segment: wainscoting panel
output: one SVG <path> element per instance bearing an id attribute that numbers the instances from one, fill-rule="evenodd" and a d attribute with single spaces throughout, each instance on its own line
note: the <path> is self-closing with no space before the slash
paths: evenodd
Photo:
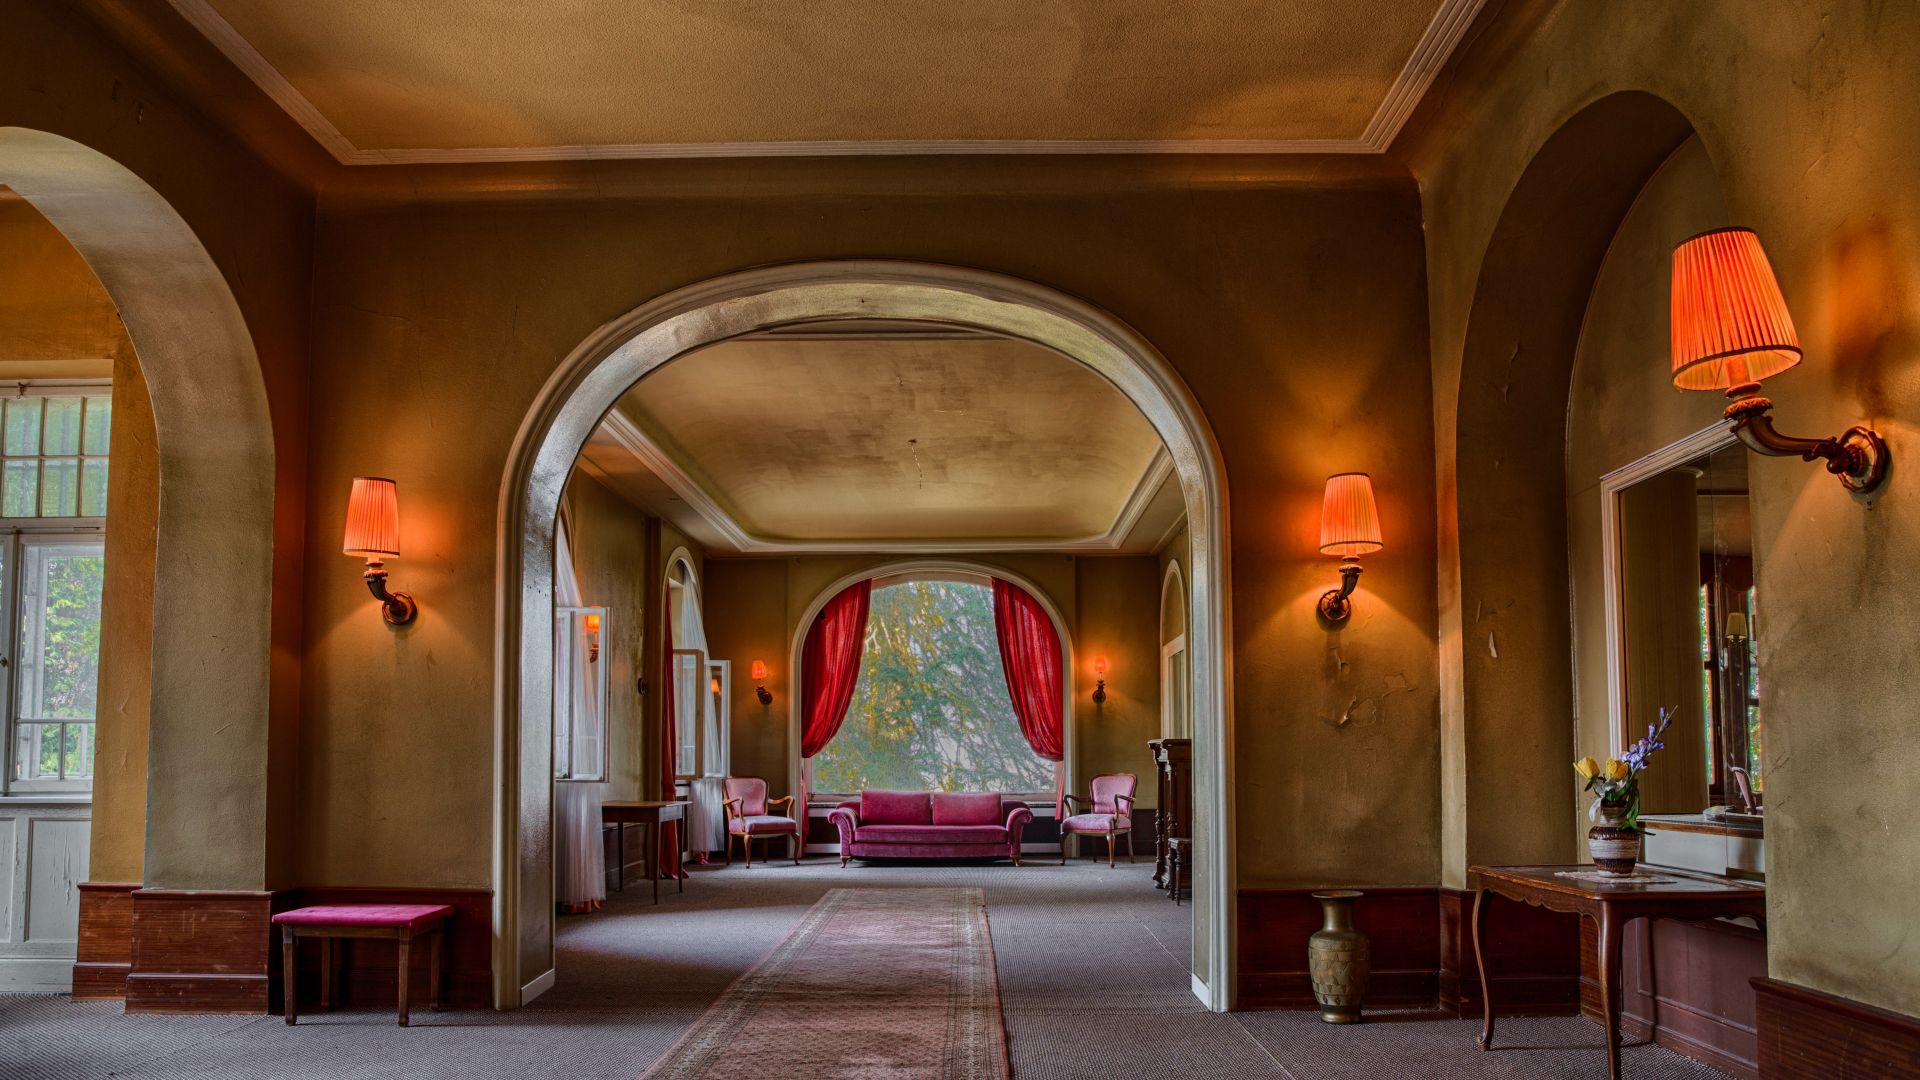
<path id="1" fill-rule="evenodd" d="M 326 904 L 445 904 L 456 908 L 446 944 L 443 1008 L 482 1009 L 492 1006 L 491 890 L 467 888 L 392 888 L 309 886 L 276 896 L 275 910 Z M 341 959 L 337 973 L 343 1005 L 386 1008 L 396 1004 L 398 964 L 397 942 L 370 939 L 340 941 Z M 297 963 L 302 1012 L 319 1011 L 321 940 L 302 939 Z M 410 1002 L 424 1009 L 429 995 L 429 951 L 422 940 L 414 947 L 410 968 Z M 284 1011 L 278 1000 L 280 943 L 277 931 L 273 936 L 275 1011 Z"/>
<path id="2" fill-rule="evenodd" d="M 1634 921 L 1626 927 L 1622 943 L 1621 1028 L 1627 1037 L 1645 1039 L 1744 1080 L 1758 1076 L 1756 1004 L 1747 982 L 1766 973 L 1765 936 L 1754 928 L 1721 920 L 1694 923 L 1663 919 Z M 1597 976 L 1597 931 L 1590 921 L 1581 920 L 1581 1012 L 1596 1023 L 1601 1021 Z"/>
<path id="3" fill-rule="evenodd" d="M 143 888 L 132 892 L 132 967 L 125 984 L 127 1012 L 223 1012 L 264 1013 L 269 1012 L 271 964 L 270 923 L 275 897 L 273 893 L 151 889 Z"/>
<path id="4" fill-rule="evenodd" d="M 1759 1075 L 1764 1080 L 1880 1080 L 1920 1076 L 1920 1020 L 1774 979 L 1760 978 L 1752 981 L 1756 999 Z"/>
<path id="5" fill-rule="evenodd" d="M 1499 896 L 1489 895 L 1484 949 L 1492 977 L 1492 995 L 1499 1015 L 1570 1015 L 1578 1011 L 1580 987 L 1580 916 L 1553 912 Z M 1468 1018 L 1483 1015 L 1480 974 L 1473 950 L 1472 929 L 1474 892 L 1444 888 L 1438 890 L 1441 954 L 1438 1003 L 1443 1010 Z"/>
<path id="6" fill-rule="evenodd" d="M 79 885 L 79 917 L 77 958 L 72 968 L 72 994 L 78 1000 L 117 1000 L 124 997 L 126 981 L 131 969 L 133 953 L 133 892 L 142 887 L 137 883 L 109 883 L 87 882 Z"/>
<path id="7" fill-rule="evenodd" d="M 69 988 L 79 935 L 79 883 L 86 876 L 90 830 L 90 804 L 69 798 L 40 801 L 20 797 L 0 806 L 0 991 L 65 991 Z"/>
<path id="8" fill-rule="evenodd" d="M 1369 937 L 1372 972 L 1366 1003 L 1373 1008 L 1430 1008 L 1436 1004 L 1440 962 L 1439 911 L 1434 886 L 1364 888 L 1354 907 L 1354 927 Z M 1307 964 L 1308 940 L 1322 925 L 1321 904 L 1310 895 L 1315 889 L 1246 889 L 1239 892 L 1240 1001 L 1245 1008 L 1316 1009 Z"/>

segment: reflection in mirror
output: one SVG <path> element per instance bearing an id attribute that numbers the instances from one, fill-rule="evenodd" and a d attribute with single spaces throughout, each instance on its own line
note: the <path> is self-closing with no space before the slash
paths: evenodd
<path id="1" fill-rule="evenodd" d="M 1619 589 L 1625 725 L 1629 741 L 1645 732 L 1664 706 L 1676 713 L 1666 738 L 1667 748 L 1641 777 L 1643 812 L 1659 814 L 1696 814 L 1707 808 L 1710 817 L 1757 825 L 1764 791 L 1763 727 L 1759 704 L 1758 637 L 1762 626 L 1756 610 L 1754 559 L 1749 510 L 1746 450 L 1736 443 L 1631 485 L 1618 492 Z"/>

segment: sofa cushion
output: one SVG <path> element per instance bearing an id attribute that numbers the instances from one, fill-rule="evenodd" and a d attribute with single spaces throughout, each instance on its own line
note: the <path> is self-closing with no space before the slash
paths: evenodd
<path id="1" fill-rule="evenodd" d="M 996 793 L 936 792 L 931 794 L 931 824 L 939 826 L 1003 825 L 1004 821 L 1000 795 Z"/>
<path id="2" fill-rule="evenodd" d="M 1008 831 L 1001 825 L 870 825 L 864 823 L 855 830 L 855 841 L 862 843 L 948 845 L 987 844 L 1006 844 Z"/>
<path id="3" fill-rule="evenodd" d="M 859 816 L 862 825 L 931 825 L 929 793 L 909 791 L 866 790 L 861 792 Z"/>

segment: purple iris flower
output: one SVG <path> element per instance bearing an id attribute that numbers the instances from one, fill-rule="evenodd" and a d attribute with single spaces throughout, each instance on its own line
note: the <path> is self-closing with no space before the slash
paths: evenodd
<path id="1" fill-rule="evenodd" d="M 1653 752 L 1664 748 L 1665 744 L 1660 738 L 1672 723 L 1672 711 L 1664 707 L 1659 710 L 1660 721 L 1657 725 L 1649 725 L 1648 735 L 1638 741 L 1625 751 L 1622 759 L 1635 774 L 1646 767 L 1647 760 Z"/>

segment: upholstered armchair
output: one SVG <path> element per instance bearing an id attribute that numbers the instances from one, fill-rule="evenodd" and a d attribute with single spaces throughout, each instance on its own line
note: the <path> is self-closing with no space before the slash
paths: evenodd
<path id="1" fill-rule="evenodd" d="M 799 865 L 804 849 L 804 838 L 800 822 L 792 816 L 795 799 L 791 796 L 770 800 L 768 783 L 763 779 L 755 777 L 727 777 L 724 782 L 724 799 L 728 833 L 726 861 L 731 866 L 734 838 L 739 838 L 745 851 L 746 864 L 750 869 L 752 862 L 752 841 L 785 835 L 791 841 L 793 862 Z M 784 807 L 786 816 L 771 813 L 774 807 Z"/>
<path id="2" fill-rule="evenodd" d="M 1137 781 L 1135 773 L 1101 774 L 1091 781 L 1089 798 L 1066 794 L 1064 799 L 1069 816 L 1061 822 L 1061 864 L 1066 864 L 1068 836 L 1104 836 L 1107 840 L 1109 867 L 1114 865 L 1117 838 L 1124 834 L 1130 863 L 1134 861 L 1131 831 Z M 1077 811 L 1077 805 L 1088 806 L 1085 812 Z"/>

